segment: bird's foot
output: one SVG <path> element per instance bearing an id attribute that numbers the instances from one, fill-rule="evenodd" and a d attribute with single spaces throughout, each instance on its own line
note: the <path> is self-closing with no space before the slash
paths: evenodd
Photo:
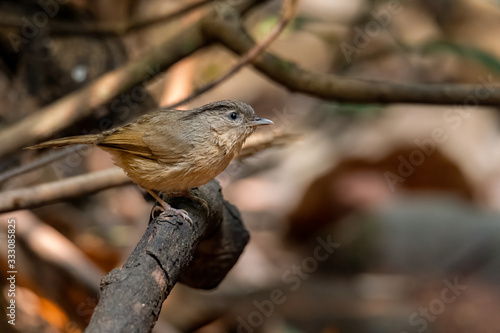
<path id="1" fill-rule="evenodd" d="M 166 211 L 171 211 L 179 215 L 184 219 L 188 221 L 191 225 L 193 222 L 186 210 L 173 208 L 173 207 L 167 204 L 169 206 L 163 206 L 160 202 L 160 206 L 155 206 L 152 212 L 152 216 L 153 220 L 158 214 L 165 214 L 168 212 Z"/>
<path id="2" fill-rule="evenodd" d="M 157 212 L 164 213 L 169 210 L 179 215 L 186 220 L 191 224 L 193 224 L 193 222 L 186 211 L 182 209 L 178 209 L 174 208 L 162 199 L 152 191 L 148 191 L 157 201 L 160 205 L 161 206 L 155 206 L 152 212 L 152 216 L 154 219 L 156 211 Z"/>
<path id="3" fill-rule="evenodd" d="M 191 218 L 189 216 L 186 210 L 181 209 L 177 209 L 170 206 L 169 210 L 174 212 L 179 215 L 180 215 L 191 224 L 193 224 L 193 222 Z"/>

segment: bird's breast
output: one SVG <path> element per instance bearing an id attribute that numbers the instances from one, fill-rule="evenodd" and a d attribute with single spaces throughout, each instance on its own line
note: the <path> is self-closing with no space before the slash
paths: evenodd
<path id="1" fill-rule="evenodd" d="M 215 143 L 208 140 L 198 145 L 193 149 L 189 149 L 176 163 L 166 164 L 161 162 L 122 152 L 115 151 L 111 151 L 115 164 L 122 168 L 132 180 L 142 187 L 148 189 L 159 190 L 168 193 L 185 191 L 205 184 L 214 178 L 226 168 L 236 154 L 236 150 L 226 145 L 222 142 Z"/>

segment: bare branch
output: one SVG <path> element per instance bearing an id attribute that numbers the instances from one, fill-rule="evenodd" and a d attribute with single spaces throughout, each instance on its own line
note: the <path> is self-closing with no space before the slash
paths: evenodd
<path id="1" fill-rule="evenodd" d="M 250 157 L 260 152 L 273 147 L 282 147 L 294 141 L 297 141 L 300 137 L 300 135 L 293 133 L 288 133 L 272 132 L 269 134 L 263 134 L 259 136 L 252 136 L 246 141 L 238 155 L 235 157 L 240 161 Z"/>
<path id="2" fill-rule="evenodd" d="M 14 210 L 32 208 L 66 199 L 91 194 L 109 188 L 124 185 L 132 182 L 119 168 L 113 168 L 92 173 L 69 178 L 49 183 L 38 185 L 30 188 L 18 189 L 4 192 L 0 194 L 0 212 L 6 212 Z"/>
<path id="3" fill-rule="evenodd" d="M 372 81 L 347 78 L 334 75 L 314 72 L 306 70 L 290 62 L 269 53 L 266 53 L 253 61 L 253 65 L 264 75 L 294 92 L 299 92 L 328 100 L 359 103 L 409 103 L 442 104 L 483 105 L 499 106 L 500 102 L 500 85 L 490 82 L 491 78 L 481 78 L 477 85 L 467 84 L 406 84 Z M 255 43 L 242 27 L 241 23 L 229 20 L 223 21 L 208 18 L 204 27 L 206 32 L 223 43 L 226 47 L 239 54 L 244 54 L 255 47 Z"/>
<path id="4" fill-rule="evenodd" d="M 192 11 L 208 4 L 216 0 L 201 0 L 201 1 L 190 4 L 184 7 L 172 12 L 162 16 L 155 18 L 150 19 L 146 21 L 138 22 L 133 22 L 125 26 L 125 28 L 120 31 L 121 34 L 125 34 L 153 26 L 154 25 L 163 23 L 167 21 L 186 14 Z"/>
<path id="5" fill-rule="evenodd" d="M 167 108 L 174 108 L 189 102 L 206 92 L 212 89 L 221 83 L 230 78 L 245 66 L 254 60 L 268 48 L 271 43 L 275 41 L 284 29 L 293 18 L 297 10 L 298 0 L 284 0 L 281 13 L 279 20 L 270 33 L 266 38 L 257 44 L 256 44 L 244 54 L 232 68 L 218 78 L 193 92 L 192 94 L 178 102 L 168 106 Z M 232 21 L 241 22 L 241 20 L 233 18 Z"/>

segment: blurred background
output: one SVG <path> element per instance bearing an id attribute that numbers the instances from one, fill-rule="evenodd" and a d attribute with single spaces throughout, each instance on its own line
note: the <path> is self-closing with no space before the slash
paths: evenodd
<path id="1" fill-rule="evenodd" d="M 248 142 L 266 148 L 235 160 L 218 178 L 226 199 L 237 206 L 252 237 L 239 261 L 217 289 L 203 292 L 177 284 L 165 303 L 154 332 L 265 332 L 288 333 L 313 332 L 500 332 L 500 123 L 496 107 L 478 107 L 466 97 L 462 105 L 376 104 L 337 103 L 289 91 L 248 65 L 240 73 L 182 107 L 187 109 L 221 99 L 241 100 L 252 105 L 258 115 L 274 120 L 275 125 L 260 129 Z M 492 0 L 379 1 L 375 0 L 301 0 L 296 17 L 269 50 L 275 54 L 313 72 L 386 82 L 442 84 L 470 83 L 481 89 L 500 80 L 500 2 Z M 114 69 L 140 59 L 169 36 L 182 32 L 210 11 L 226 13 L 243 1 L 211 1 L 196 10 L 127 33 L 112 29 L 104 33 L 95 27 L 112 27 L 115 22 L 145 22 L 177 11 L 197 1 L 133 0 L 0 1 L 0 129 L 4 129 Z M 17 314 L 15 327 L 0 319 L 1 332 L 83 332 L 97 302 L 100 279 L 113 268 L 121 266 L 145 230 L 152 205 L 136 185 L 128 185 L 30 210 L 10 212 L 1 216 L 1 310 L 5 311 L 8 300 L 6 239 L 8 218 L 17 219 Z M 225 47 L 217 44 L 205 46 L 148 81 L 139 102 L 119 94 L 120 112 L 114 112 L 109 105 L 97 108 L 90 116 L 56 133 L 53 137 L 90 133 L 123 124 L 154 108 L 176 102 L 229 70 L 238 58 Z M 109 155 L 97 148 L 68 155 L 50 164 L 0 183 L 2 192 L 114 167 Z M 282 2 L 273 0 L 256 4 L 245 16 L 245 27 L 255 40 L 265 39 L 278 19 Z M 51 152 L 18 151 L 1 158 L 0 171 L 11 170 Z"/>

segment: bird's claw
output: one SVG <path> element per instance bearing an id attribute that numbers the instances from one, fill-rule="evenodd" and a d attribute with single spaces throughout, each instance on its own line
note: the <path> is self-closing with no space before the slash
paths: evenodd
<path id="1" fill-rule="evenodd" d="M 154 218 L 159 215 L 156 213 L 162 214 L 166 214 L 168 210 L 169 211 L 172 211 L 177 214 L 181 216 L 182 218 L 186 220 L 192 225 L 193 223 L 192 219 L 190 217 L 186 211 L 182 209 L 178 209 L 174 208 L 169 205 L 168 207 L 164 207 L 156 205 L 153 209 L 152 213 L 152 217 L 154 220 Z"/>
<path id="2" fill-rule="evenodd" d="M 170 206 L 170 210 L 173 211 L 184 218 L 186 220 L 192 225 L 193 225 L 193 221 L 192 220 L 189 216 L 187 212 L 188 211 L 186 211 L 182 209 L 178 209 L 171 207 Z"/>

